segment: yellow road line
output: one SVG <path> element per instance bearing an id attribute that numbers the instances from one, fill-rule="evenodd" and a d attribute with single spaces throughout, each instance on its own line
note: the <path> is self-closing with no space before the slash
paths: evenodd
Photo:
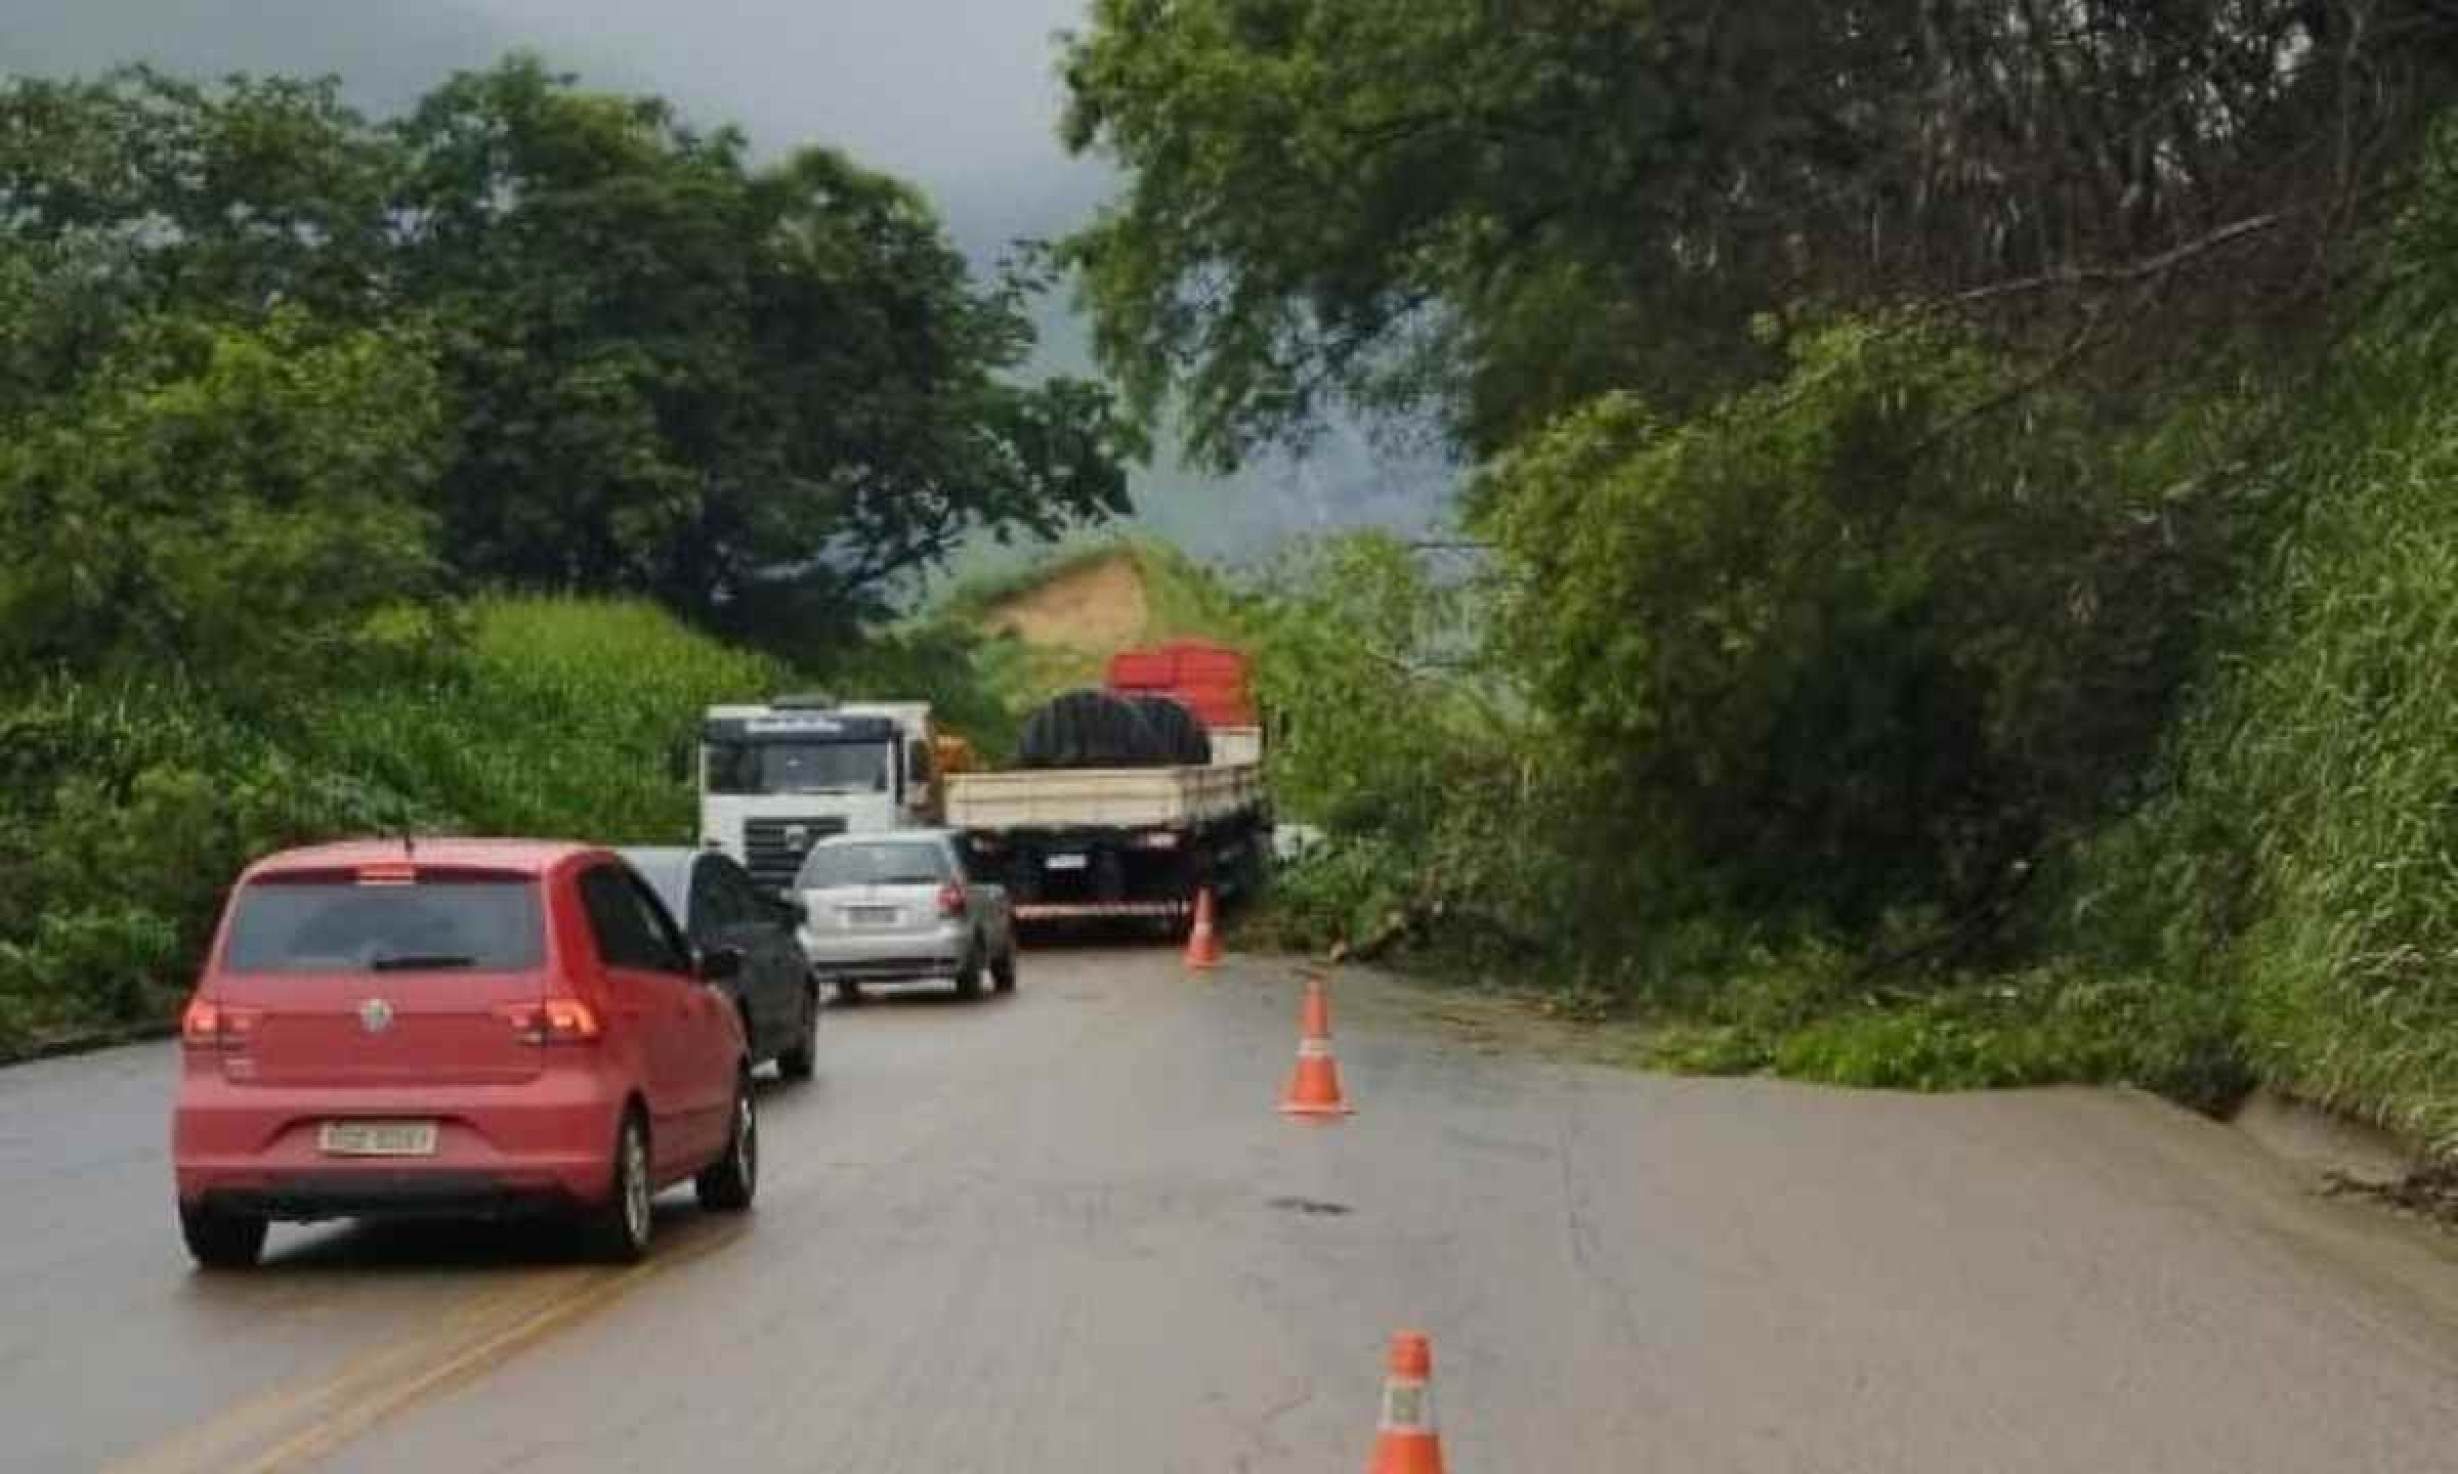
<path id="1" fill-rule="evenodd" d="M 425 1397 L 475 1377 L 554 1331 L 612 1303 L 654 1275 L 705 1256 L 741 1235 L 741 1222 L 668 1237 L 651 1259 L 623 1270 L 572 1269 L 525 1277 L 512 1285 L 470 1297 L 422 1329 L 351 1357 L 329 1372 L 272 1388 L 104 1470 L 106 1474 L 178 1474 L 239 1469 L 255 1474 L 280 1474 L 324 1457 Z"/>
<path id="2" fill-rule="evenodd" d="M 105 1469 L 105 1474 L 175 1474 L 194 1469 L 227 1470 L 240 1462 L 246 1450 L 264 1445 L 336 1400 L 347 1401 L 355 1388 L 376 1386 L 402 1375 L 443 1348 L 485 1333 L 485 1328 L 530 1313 L 534 1307 L 573 1292 L 575 1285 L 596 1276 L 590 1271 L 574 1270 L 522 1277 L 465 1296 L 406 1336 L 354 1353 L 321 1372 L 276 1385 Z"/>

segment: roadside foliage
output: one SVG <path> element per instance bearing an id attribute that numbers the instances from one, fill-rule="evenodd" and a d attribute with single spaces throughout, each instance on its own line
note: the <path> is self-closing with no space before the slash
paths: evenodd
<path id="1" fill-rule="evenodd" d="M 294 685 L 271 707 L 235 710 L 220 693 L 182 680 L 119 676 L 47 681 L 0 713 L 0 1047 L 169 1014 L 183 994 L 229 883 L 249 860 L 272 850 L 340 834 L 453 832 L 580 835 L 608 843 L 687 843 L 693 836 L 692 788 L 675 764 L 701 706 L 782 684 L 783 671 L 766 657 L 726 646 L 642 602 L 488 597 L 435 616 L 397 607 L 369 621 L 393 656 L 310 686 Z"/>
<path id="2" fill-rule="evenodd" d="M 1446 626 L 1446 693 L 1475 692 L 1479 719 L 1416 696 L 1413 614 L 1359 600 L 1360 570 L 1334 557 L 1278 602 L 1294 616 L 1262 658 L 1302 706 L 1310 683 L 1355 693 L 1282 768 L 1285 801 L 1331 839 L 1282 889 L 1296 931 L 1388 936 L 1473 975 L 1541 978 L 1568 1001 L 1654 1016 L 1670 1063 L 1925 1087 L 2125 1076 L 2213 1104 L 2264 1078 L 2458 1147 L 2448 750 L 2454 585 L 2440 466 L 2450 312 L 2448 207 L 2458 23 L 2427 3 L 1970 6 L 1653 3 L 1577 7 L 1105 0 L 1068 48 L 1069 142 L 1124 172 L 1117 201 L 1065 244 L 1130 411 L 1225 465 L 1347 414 L 1437 424 L 1472 470 L 1460 525 L 1477 552 L 1475 600 Z"/>
<path id="3" fill-rule="evenodd" d="M 362 118 L 329 82 L 243 77 L 205 87 L 137 68 L 90 81 L 0 82 L 0 596 L 0 1047 L 163 1015 L 195 962 L 223 886 L 256 853 L 330 833 L 445 828 L 667 841 L 688 834 L 690 782 L 675 761 L 701 706 L 842 668 L 896 590 L 969 536 L 1048 538 L 1123 510 L 1128 429 L 1095 382 L 1028 378 L 1030 273 L 977 280 L 914 190 L 823 148 L 754 164 L 739 134 L 696 129 L 660 99 L 588 92 L 525 56 L 446 81 L 400 119 Z M 923 671 L 970 646 L 945 640 L 867 653 L 880 672 Z"/>
<path id="4" fill-rule="evenodd" d="M 1455 533 L 1428 547 L 1373 534 L 1303 544 L 1256 577 L 1231 579 L 1138 549 L 1149 633 L 1215 633 L 1253 647 L 1280 813 L 1322 832 L 1251 926 L 1282 943 L 1400 956 L 1654 1021 L 1664 1063 L 1922 1088 L 2127 1077 L 2211 1105 L 2265 1079 L 2458 1149 L 2458 774 L 2446 752 L 2458 638 L 2448 362 L 2458 307 L 2458 21 L 2424 0 L 2197 0 L 2177 7 L 1656 2 L 1504 7 L 1445 0 L 1100 0 L 1062 48 L 1067 144 L 1118 171 L 1119 196 L 1075 234 L 977 282 L 911 189 L 823 149 L 763 162 L 658 100 L 587 93 L 528 59 L 448 81 L 400 120 L 359 118 L 328 85 L 264 78 L 202 88 L 145 73 L 0 88 L 0 772 L 0 1040 L 156 1014 L 233 867 L 267 845 L 343 830 L 438 824 L 664 838 L 688 816 L 673 746 L 702 701 L 782 685 L 925 695 L 996 756 L 1022 708 L 1088 667 L 985 627 L 989 585 L 886 629 L 897 595 L 967 538 L 1061 537 L 1125 509 L 1123 463 L 1166 429 L 1221 468 L 1352 418 L 1441 436 L 1466 473 Z M 1110 382 L 1026 379 L 1029 299 L 1071 272 Z"/>

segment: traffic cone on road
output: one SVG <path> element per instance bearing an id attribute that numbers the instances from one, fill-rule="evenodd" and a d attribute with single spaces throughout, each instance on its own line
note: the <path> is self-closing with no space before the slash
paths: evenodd
<path id="1" fill-rule="evenodd" d="M 1430 1341 L 1425 1335 L 1403 1331 L 1392 1338 L 1378 1435 L 1367 1474 L 1443 1474 L 1444 1465 L 1432 1406 Z"/>
<path id="2" fill-rule="evenodd" d="M 1217 931 L 1214 896 L 1211 888 L 1205 887 L 1198 891 L 1193 920 L 1184 956 L 1185 966 L 1191 970 L 1208 970 L 1219 965 L 1224 954 Z"/>
<path id="3" fill-rule="evenodd" d="M 1301 1019 L 1301 1037 L 1330 1038 L 1331 1030 L 1326 988 L 1321 974 L 1307 974 L 1306 980 L 1307 985 Z"/>
<path id="4" fill-rule="evenodd" d="M 1343 1093 L 1330 1040 L 1328 1007 L 1319 978 L 1309 978 L 1305 1005 L 1301 1017 L 1301 1033 L 1295 1070 L 1284 1092 L 1280 1108 L 1283 1113 L 1296 1116 L 1334 1116 L 1352 1113 Z"/>

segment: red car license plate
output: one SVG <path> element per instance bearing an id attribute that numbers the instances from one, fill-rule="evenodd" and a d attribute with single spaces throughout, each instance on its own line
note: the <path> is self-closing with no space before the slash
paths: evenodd
<path id="1" fill-rule="evenodd" d="M 334 1121 L 323 1124 L 319 1134 L 319 1148 L 329 1156 L 433 1156 L 437 1147 L 437 1127 L 433 1121 Z"/>

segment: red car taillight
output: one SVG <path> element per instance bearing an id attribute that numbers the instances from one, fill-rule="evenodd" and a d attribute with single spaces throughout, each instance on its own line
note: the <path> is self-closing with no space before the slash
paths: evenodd
<path id="1" fill-rule="evenodd" d="M 937 911 L 944 917 L 957 917 L 965 914 L 967 903 L 966 892 L 962 886 L 950 882 L 940 889 L 937 899 Z"/>
<path id="2" fill-rule="evenodd" d="M 227 1007 L 200 996 L 191 1000 L 183 1015 L 181 1031 L 182 1042 L 188 1048 L 202 1050 L 232 1050 L 245 1047 L 259 1016 L 258 1010 Z"/>
<path id="3" fill-rule="evenodd" d="M 503 1005 L 498 1010 L 522 1041 L 539 1045 L 588 1043 L 600 1038 L 600 1025 L 593 1011 L 579 999 L 555 998 L 539 1002 Z"/>

